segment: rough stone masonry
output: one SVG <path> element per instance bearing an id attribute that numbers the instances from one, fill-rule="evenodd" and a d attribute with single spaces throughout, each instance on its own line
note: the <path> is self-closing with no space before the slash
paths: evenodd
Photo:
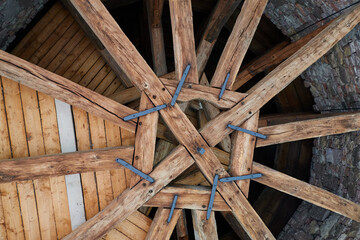
<path id="1" fill-rule="evenodd" d="M 360 110 L 360 26 L 357 26 L 328 53 L 302 74 L 305 86 L 309 87 L 315 101 L 314 110 L 324 113 Z M 318 138 L 314 141 L 310 183 L 353 201 L 360 203 L 360 132 Z M 265 13 L 279 29 L 293 40 L 296 40 L 339 15 L 338 12 L 358 1 L 352 0 L 270 0 Z M 298 240 L 317 239 L 360 239 L 360 224 L 347 218 L 308 203 L 303 202 L 297 210 L 279 237 L 279 239 L 294 239 Z"/>

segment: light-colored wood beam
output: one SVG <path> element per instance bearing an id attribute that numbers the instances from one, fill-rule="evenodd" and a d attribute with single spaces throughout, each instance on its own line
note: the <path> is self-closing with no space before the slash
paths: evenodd
<path id="1" fill-rule="evenodd" d="M 143 172 L 147 174 L 151 172 L 153 168 L 155 149 L 158 120 L 159 115 L 158 112 L 154 112 L 139 118 L 138 123 L 137 129 L 135 137 L 135 149 L 134 153 L 133 166 Z M 146 95 L 147 94 L 142 93 L 142 98 L 141 96 L 139 111 L 143 111 L 150 108 L 154 107 L 153 105 Z M 134 173 L 132 173 L 130 187 L 134 186 L 142 178 Z"/>
<path id="2" fill-rule="evenodd" d="M 123 117 L 137 112 L 99 94 L 62 77 L 35 65 L 10 54 L 0 50 L 0 75 L 3 76 L 43 93 L 89 112 L 102 118 L 113 122 L 117 124 L 121 127 L 133 132 L 135 131 L 135 121 L 130 121 L 126 122 L 122 120 Z"/>
<path id="3" fill-rule="evenodd" d="M 252 168 L 253 158 L 255 146 L 257 140 L 256 137 L 246 133 L 238 131 L 233 133 L 232 144 L 232 150 L 230 155 L 230 159 L 229 172 L 232 176 L 236 176 L 247 175 L 252 173 Z M 247 120 L 241 125 L 241 128 L 256 132 L 258 128 L 259 112 L 258 112 Z M 236 182 L 245 196 L 248 197 L 250 184 L 250 179 L 246 180 L 236 181 Z"/>
<path id="4" fill-rule="evenodd" d="M 160 207 L 157 211 L 154 218 L 146 237 L 146 240 L 158 239 L 162 239 L 166 240 L 170 239 L 171 235 L 180 216 L 182 210 L 180 209 L 174 209 L 174 211 L 171 219 L 169 223 L 167 222 L 170 211 L 170 209 Z"/>
<path id="5" fill-rule="evenodd" d="M 341 115 L 331 116 L 324 116 L 320 118 L 292 122 L 259 128 L 259 133 L 266 135 L 268 137 L 265 139 L 258 139 L 256 143 L 256 147 L 260 147 L 265 146 L 287 142 L 295 141 L 325 136 L 345 133 L 360 130 L 360 113 L 342 113 Z"/>
<path id="6" fill-rule="evenodd" d="M 206 211 L 198 210 L 191 210 L 192 217 L 194 230 L 194 235 L 196 240 L 218 240 L 217 226 L 216 225 L 215 214 L 216 213 L 212 212 L 209 219 L 207 221 L 206 217 L 207 213 Z"/>
<path id="7" fill-rule="evenodd" d="M 108 231 L 114 227 L 116 223 L 120 222 L 128 217 L 132 213 L 150 199 L 165 186 L 179 175 L 195 162 L 183 146 L 179 146 L 150 173 L 150 176 L 155 179 L 155 182 L 151 184 L 145 180 L 143 180 L 136 184 L 133 188 L 125 190 L 123 193 L 116 198 L 104 209 L 92 218 L 64 238 L 64 240 L 73 239 L 96 239 L 101 237 Z"/>
<path id="8" fill-rule="evenodd" d="M 122 168 L 123 167 L 114 160 L 119 157 L 130 162 L 132 160 L 134 149 L 133 147 L 118 147 L 116 148 L 112 148 L 88 151 L 61 154 L 49 155 L 25 158 L 9 159 L 0 161 L 0 183 L 16 181 L 30 180 L 52 176 L 60 176 L 78 173 L 99 171 Z"/>
<path id="9" fill-rule="evenodd" d="M 254 114 L 272 98 L 282 90 L 306 69 L 321 57 L 360 22 L 360 4 L 357 4 L 344 14 L 337 19 L 303 47 L 276 68 L 257 84 L 253 88 L 248 91 L 249 96 L 231 109 L 221 114 L 215 119 L 211 120 L 201 131 L 202 135 L 211 146 L 215 146 L 225 136 L 233 131 L 225 126 L 230 122 L 232 125 L 240 125 Z"/>
<path id="10" fill-rule="evenodd" d="M 203 35 L 200 41 L 199 45 L 197 49 L 197 62 L 198 72 L 199 76 L 201 76 L 205 68 L 207 62 L 211 54 L 213 47 L 214 47 L 221 30 L 234 11 L 241 1 L 242 0 L 230 0 L 226 1 L 217 1 L 216 5 L 212 12 L 209 20 Z"/>
<path id="11" fill-rule="evenodd" d="M 186 79 L 187 82 L 195 83 L 199 83 L 197 68 L 194 36 L 191 0 L 169 0 L 172 31 L 175 62 L 175 77 L 177 81 L 181 81 L 180 80 L 187 65 L 191 65 L 189 72 Z"/>
<path id="12" fill-rule="evenodd" d="M 227 83 L 227 89 L 231 89 L 239 70 L 244 57 L 252 40 L 262 15 L 267 3 L 267 0 L 245 0 L 240 13 L 237 19 L 233 29 L 225 47 L 219 61 L 217 66 L 213 77 L 211 81 L 211 85 L 217 87 L 221 87 L 228 73 L 231 73 Z"/>

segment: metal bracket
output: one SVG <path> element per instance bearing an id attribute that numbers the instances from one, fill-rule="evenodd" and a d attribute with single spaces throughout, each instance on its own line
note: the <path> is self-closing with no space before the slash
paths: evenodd
<path id="1" fill-rule="evenodd" d="M 226 126 L 232 129 L 237 131 L 241 131 L 254 136 L 257 137 L 264 139 L 265 139 L 268 137 L 259 133 L 255 132 L 245 129 L 229 124 Z"/>
<path id="2" fill-rule="evenodd" d="M 178 197 L 177 193 L 174 197 L 171 207 L 168 219 L 167 218 L 167 223 L 170 223 L 176 204 L 176 202 Z"/>
<path id="3" fill-rule="evenodd" d="M 191 65 L 189 64 L 184 71 L 181 79 L 178 85 L 173 97 L 171 101 L 171 106 L 174 106 L 175 104 L 181 89 L 183 85 L 188 74 L 191 67 Z"/>
<path id="4" fill-rule="evenodd" d="M 227 74 L 227 75 L 223 84 L 221 88 L 221 90 L 219 96 L 219 100 L 221 99 L 225 91 L 228 80 L 230 76 L 230 72 L 228 73 Z"/>
<path id="5" fill-rule="evenodd" d="M 148 175 L 142 172 L 134 167 L 130 164 L 123 160 L 123 159 L 118 158 L 117 157 L 116 162 L 120 164 L 126 168 L 130 170 L 144 179 L 150 182 L 151 183 L 155 182 L 155 180 Z"/>
<path id="6" fill-rule="evenodd" d="M 124 121 L 128 121 L 145 115 L 149 114 L 153 112 L 158 111 L 167 107 L 167 105 L 165 104 L 157 106 L 156 107 L 145 110 L 134 114 L 129 115 L 123 118 Z"/>
<path id="7" fill-rule="evenodd" d="M 241 176 L 229 177 L 219 179 L 220 182 L 228 182 L 242 180 L 248 179 L 252 179 L 259 178 L 263 176 L 261 173 L 257 173 L 255 174 L 245 175 Z"/>
<path id="8" fill-rule="evenodd" d="M 208 220 L 210 217 L 210 216 L 212 209 L 215 196 L 217 184 L 218 182 L 218 174 L 216 174 L 214 178 L 212 187 L 210 199 L 207 211 L 206 219 Z"/>
<path id="9" fill-rule="evenodd" d="M 198 152 L 202 155 L 205 153 L 205 149 L 201 148 L 202 147 L 197 147 L 197 152 Z"/>

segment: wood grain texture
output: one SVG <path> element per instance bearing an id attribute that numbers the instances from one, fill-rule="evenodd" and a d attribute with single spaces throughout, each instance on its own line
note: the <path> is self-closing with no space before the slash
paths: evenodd
<path id="1" fill-rule="evenodd" d="M 226 88 L 231 89 L 239 70 L 244 57 L 249 47 L 259 23 L 262 15 L 267 3 L 267 0 L 245 0 L 240 13 L 237 19 L 233 29 L 221 56 L 217 66 L 213 77 L 211 81 L 211 85 L 217 87 L 221 87 L 228 73 L 230 73 L 230 75 Z"/>
<path id="2" fill-rule="evenodd" d="M 177 81 L 181 81 L 180 80 L 187 65 L 192 65 L 186 79 L 188 83 L 189 82 L 194 83 L 199 83 L 197 68 L 195 46 L 193 23 L 192 13 L 191 0 L 170 0 L 169 2 L 171 21 L 173 41 L 174 54 L 175 60 L 175 77 Z"/>
<path id="3" fill-rule="evenodd" d="M 194 230 L 194 235 L 196 240 L 218 240 L 217 227 L 216 225 L 215 214 L 214 212 L 211 212 L 210 218 L 208 220 L 206 219 L 207 211 L 195 210 L 191 210 L 192 217 Z"/>
<path id="4" fill-rule="evenodd" d="M 184 83 L 177 100 L 181 102 L 187 102 L 193 100 L 201 100 L 206 101 L 219 108 L 224 109 L 231 108 L 247 96 L 247 94 L 237 92 L 229 91 L 225 91 L 223 97 L 219 100 L 218 95 L 219 97 L 220 89 L 197 84 L 188 83 Z M 160 78 L 160 79 L 172 96 L 174 94 L 178 84 L 178 81 L 174 80 L 169 80 L 164 78 Z"/>
<path id="5" fill-rule="evenodd" d="M 64 238 L 64 240 L 69 239 L 96 239 L 102 236 L 118 222 L 122 221 L 152 197 L 166 185 L 194 163 L 192 158 L 185 149 L 184 147 L 179 146 L 153 170 L 153 172 L 149 175 L 155 179 L 155 183 L 149 184 L 146 180 L 142 180 L 131 189 L 126 190 L 116 198 L 103 210 Z"/>
<path id="6" fill-rule="evenodd" d="M 197 49 L 197 62 L 198 72 L 199 76 L 201 76 L 205 68 L 207 62 L 211 54 L 213 47 L 214 47 L 221 30 L 234 11 L 241 1 L 242 0 L 231 0 L 229 1 L 217 1 L 216 5 L 212 12 L 204 32 Z"/>
<path id="7" fill-rule="evenodd" d="M 221 114 L 215 119 L 211 121 L 201 130 L 201 134 L 211 146 L 215 146 L 225 136 L 233 132 L 225 126 L 230 122 L 232 125 L 240 125 L 254 114 L 265 104 L 289 84 L 306 69 L 322 56 L 350 31 L 360 22 L 360 5 L 358 4 L 337 19 L 303 47 L 276 68 L 263 79 L 247 92 L 249 94 L 247 98 L 231 109 Z"/>
<path id="8" fill-rule="evenodd" d="M 260 183 L 273 188 L 277 190 L 299 198 L 321 207 L 332 211 L 352 219 L 359 222 L 360 220 L 360 205 L 353 202 L 344 198 L 338 196 L 320 188 L 309 184 L 272 169 L 255 162 L 254 161 L 253 167 L 253 171 L 258 173 L 262 173 L 264 175 L 262 177 L 254 180 Z"/>
<path id="9" fill-rule="evenodd" d="M 232 145 L 232 150 L 230 155 L 230 159 L 229 172 L 232 176 L 238 176 L 247 175 L 252 173 L 252 165 L 255 146 L 257 140 L 256 137 L 246 133 L 239 131 L 233 132 Z M 259 111 L 243 123 L 240 127 L 257 133 L 258 125 L 259 115 Z M 245 180 L 237 181 L 236 182 L 245 196 L 248 197 L 249 193 L 250 181 L 249 179 Z"/>
<path id="10" fill-rule="evenodd" d="M 111 121 L 126 129 L 134 131 L 135 127 L 135 121 L 124 122 L 122 118 L 135 112 L 137 112 L 131 109 L 92 91 L 76 84 L 71 81 L 64 78 L 39 67 L 26 61 L 16 57 L 3 51 L 0 51 L 0 75 L 7 77 L 29 87 L 70 104 L 81 108 L 107 120 Z"/>
<path id="11" fill-rule="evenodd" d="M 123 167 L 114 161 L 118 157 L 131 161 L 134 149 L 133 147 L 119 147 L 117 148 L 113 148 L 97 150 L 79 152 L 60 154 L 23 158 L 3 160 L 0 163 L 1 168 L 0 173 L 0 183 L 15 181 L 29 180 L 51 176 L 57 176 L 94 171 L 108 170 Z"/>
<path id="12" fill-rule="evenodd" d="M 298 121 L 281 124 L 259 128 L 259 133 L 266 135 L 268 139 L 258 139 L 255 147 L 259 147 L 288 142 L 318 137 L 345 133 L 354 131 L 358 131 L 360 128 L 360 113 L 345 113 L 335 116 L 326 116 L 319 118 L 308 120 Z"/>
<path id="13" fill-rule="evenodd" d="M 152 198 L 144 204 L 144 206 L 159 207 L 163 207 L 170 208 L 171 206 L 174 194 L 178 194 L 180 196 L 177 201 L 176 206 L 178 208 L 190 209 L 201 210 L 206 210 L 209 202 L 210 194 L 210 188 L 201 186 L 188 186 L 180 185 L 176 187 L 168 186 L 163 189 Z M 214 211 L 231 211 L 230 207 L 226 204 L 220 194 L 216 193 L 213 207 Z"/>
<path id="14" fill-rule="evenodd" d="M 166 240 L 170 239 L 171 235 L 180 216 L 182 210 L 180 209 L 174 209 L 174 211 L 170 222 L 169 223 L 167 222 L 169 214 L 170 214 L 170 209 L 161 207 L 157 210 L 151 226 L 149 230 L 145 239 L 147 240 L 158 239 L 162 239 Z"/>
<path id="15" fill-rule="evenodd" d="M 154 163 L 155 148 L 156 140 L 157 129 L 159 114 L 158 112 L 154 112 L 139 118 L 138 123 L 137 129 L 135 137 L 135 149 L 134 153 L 133 166 L 146 174 L 148 174 L 152 171 Z M 144 92 L 141 96 L 139 111 L 143 111 L 150 108 L 154 107 L 154 106 Z M 141 180 L 140 176 L 132 172 L 130 187 L 134 186 L 138 182 Z"/>

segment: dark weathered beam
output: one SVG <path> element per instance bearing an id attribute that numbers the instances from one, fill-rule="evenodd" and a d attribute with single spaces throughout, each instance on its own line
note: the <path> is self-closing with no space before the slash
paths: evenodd
<path id="1" fill-rule="evenodd" d="M 276 68 L 257 84 L 253 88 L 248 91 L 249 96 L 244 100 L 231 109 L 221 114 L 215 119 L 211 120 L 201 131 L 202 135 L 211 146 L 215 146 L 225 136 L 233 131 L 225 126 L 230 122 L 234 125 L 239 125 L 249 118 L 253 115 L 272 98 L 288 85 L 298 76 L 321 57 L 360 22 L 360 4 L 357 4 L 344 14 L 337 19 L 303 47 Z"/>
<path id="2" fill-rule="evenodd" d="M 265 146 L 287 142 L 295 141 L 318 137 L 345 133 L 360 130 L 360 113 L 342 113 L 341 115 L 333 116 L 325 116 L 314 119 L 298 121 L 275 125 L 271 126 L 267 126 L 259 128 L 259 133 L 266 135 L 268 137 L 265 139 L 257 139 L 256 147 L 260 147 Z"/>
<path id="3" fill-rule="evenodd" d="M 221 87 L 228 73 L 230 73 L 230 76 L 226 86 L 227 89 L 231 89 L 239 70 L 244 57 L 249 47 L 261 18 L 262 15 L 267 3 L 267 0 L 245 0 L 240 13 L 237 19 L 233 29 L 225 47 L 219 61 L 217 66 L 213 77 L 211 81 L 211 85 L 217 87 Z"/>
<path id="4" fill-rule="evenodd" d="M 101 149 L 90 151 L 78 152 L 43 156 L 4 160 L 0 161 L 0 183 L 15 181 L 31 180 L 39 178 L 43 178 L 53 176 L 60 176 L 78 173 L 91 172 L 113 169 L 122 168 L 120 164 L 116 163 L 115 159 L 119 157 L 131 163 L 133 157 L 134 147 L 119 147 L 117 148 Z"/>
<path id="5" fill-rule="evenodd" d="M 137 112 L 132 109 L 127 107 L 99 94 L 62 77 L 35 65 L 10 54 L 0 50 L 0 75 L 8 78 L 31 88 L 72 105 L 80 108 L 93 114 L 117 124 L 121 127 L 133 132 L 135 131 L 136 121 L 130 121 L 126 122 L 121 119 L 126 116 Z"/>

